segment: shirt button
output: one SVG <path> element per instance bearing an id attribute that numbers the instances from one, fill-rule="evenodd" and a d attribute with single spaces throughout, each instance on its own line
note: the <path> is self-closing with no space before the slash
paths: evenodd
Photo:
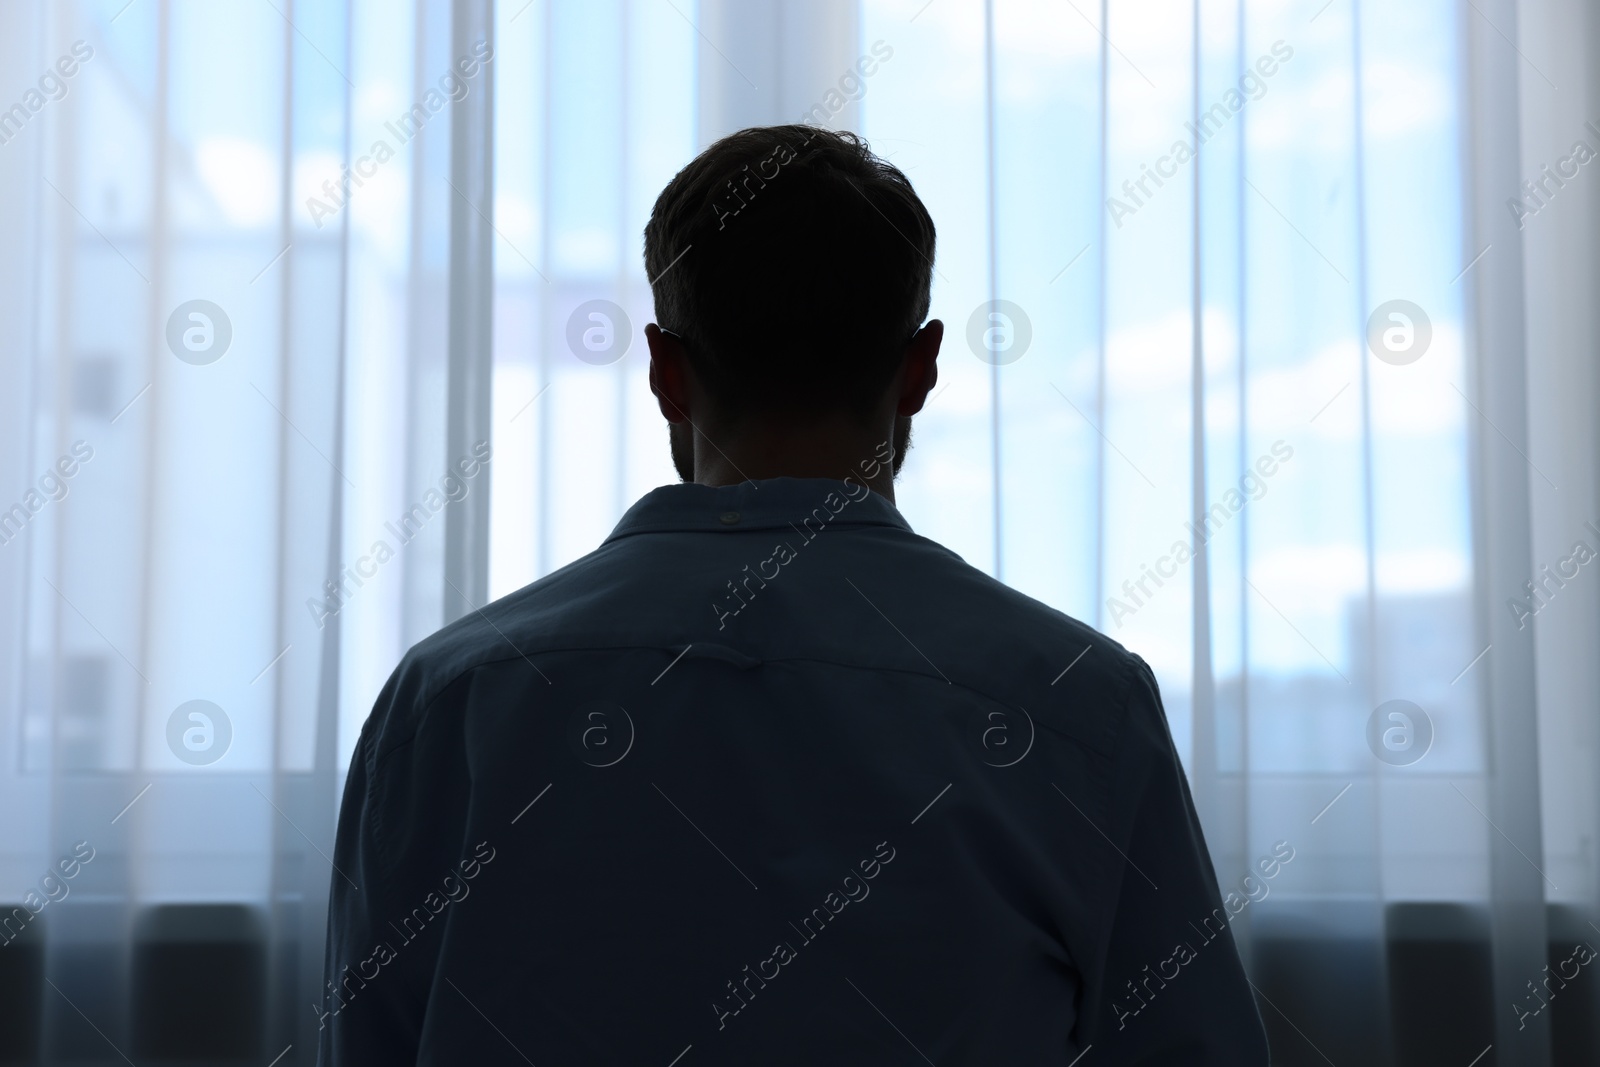
<path id="1" fill-rule="evenodd" d="M 723 512 L 719 517 L 719 521 L 724 525 L 730 526 L 739 523 L 741 516 L 739 512 L 735 511 Z"/>

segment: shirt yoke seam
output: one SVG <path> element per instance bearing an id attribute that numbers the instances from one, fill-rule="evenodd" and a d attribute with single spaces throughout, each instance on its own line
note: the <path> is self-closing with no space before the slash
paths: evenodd
<path id="1" fill-rule="evenodd" d="M 527 654 L 519 651 L 515 654 L 474 661 L 452 675 L 431 695 L 424 698 L 405 736 L 380 749 L 375 738 L 373 752 L 373 774 L 392 752 L 413 740 L 423 720 L 443 695 L 469 674 L 480 669 L 522 659 L 531 663 Z M 854 664 L 830 658 L 811 656 L 782 656 L 761 660 L 760 663 L 814 663 L 851 670 L 894 673 L 933 681 L 941 677 L 902 667 Z M 1120 721 L 1112 728 L 1117 734 L 1116 742 L 1106 745 L 1110 752 L 1092 745 L 1096 752 L 1114 761 L 1118 754 L 1125 729 L 1134 676 L 1137 672 L 1136 660 L 1131 654 L 1123 653 L 1127 661 L 1120 700 L 1112 702 L 1120 707 Z M 604 647 L 580 646 L 540 649 L 536 654 L 568 652 L 614 651 L 660 651 L 664 647 L 655 643 Z M 991 702 L 1004 705 L 1008 703 L 996 694 L 966 683 L 944 678 L 947 683 Z M 377 733 L 384 736 L 392 724 L 386 721 Z"/>

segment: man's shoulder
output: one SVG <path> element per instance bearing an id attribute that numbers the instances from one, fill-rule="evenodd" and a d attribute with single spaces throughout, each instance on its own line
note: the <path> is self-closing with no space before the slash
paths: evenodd
<path id="1" fill-rule="evenodd" d="M 400 743 L 414 732 L 417 721 L 430 705 L 455 684 L 467 678 L 475 669 L 504 661 L 524 660 L 537 672 L 534 658 L 545 652 L 629 644 L 626 634 L 607 635 L 590 627 L 573 626 L 575 611 L 584 601 L 582 590 L 602 579 L 606 545 L 581 558 L 482 607 L 473 607 L 410 647 L 391 674 L 366 725 L 380 735 L 375 741 L 380 751 Z"/>
<path id="2" fill-rule="evenodd" d="M 1143 660 L 1113 638 L 1065 612 L 1011 586 L 964 561 L 935 542 L 925 542 L 949 558 L 928 564 L 928 574 L 935 580 L 920 584 L 916 597 L 926 612 L 923 624 L 935 631 L 935 642 L 948 649 L 958 681 L 992 699 L 1035 710 L 1047 719 L 1077 727 L 1068 731 L 1100 738 L 1110 737 L 1139 673 L 1149 671 Z"/>

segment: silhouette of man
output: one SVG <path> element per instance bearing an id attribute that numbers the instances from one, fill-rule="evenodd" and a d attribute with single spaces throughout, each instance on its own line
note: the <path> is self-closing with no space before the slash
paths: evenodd
<path id="1" fill-rule="evenodd" d="M 911 422 L 935 385 L 943 325 L 929 314 L 935 226 L 905 176 L 848 133 L 785 125 L 745 130 L 713 144 L 666 185 L 644 233 L 657 322 L 646 327 L 652 384 L 683 482 L 646 493 L 592 554 L 448 626 L 409 651 L 361 732 L 343 799 L 332 880 L 320 1060 L 327 1064 L 1076 1064 L 1185 1064 L 1266 1064 L 1265 1038 L 1151 672 L 1142 660 L 1091 628 L 1003 585 L 912 530 L 894 505 L 894 478 L 910 446 Z"/>

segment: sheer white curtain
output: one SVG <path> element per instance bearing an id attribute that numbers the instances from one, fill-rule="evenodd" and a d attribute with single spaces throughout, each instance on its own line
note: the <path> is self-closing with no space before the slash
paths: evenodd
<path id="1" fill-rule="evenodd" d="M 6 293 L 3 599 L 5 642 L 1 787 L 10 817 L 0 856 L 7 943 L 0 1057 L 36 1063 L 198 1057 L 214 1062 L 312 1062 L 335 804 L 352 737 L 340 735 L 405 646 L 446 621 L 448 577 L 482 599 L 487 531 L 460 520 L 487 499 L 487 477 L 445 476 L 451 436 L 471 431 L 472 345 L 489 323 L 450 283 L 471 277 L 475 212 L 487 211 L 487 155 L 471 139 L 486 127 L 495 68 L 487 5 L 137 2 L 4 5 L 6 107 L 0 123 Z"/>
<path id="2" fill-rule="evenodd" d="M 860 131 L 915 182 L 941 230 L 933 312 L 948 323 L 941 389 L 919 423 L 900 498 L 912 525 L 1012 584 L 1106 630 L 1155 666 L 1224 885 L 1250 900 L 1236 920 L 1279 1063 L 1592 1062 L 1600 1007 L 1594 976 L 1542 984 L 1582 938 L 1596 945 L 1600 582 L 1574 545 L 1600 552 L 1594 292 L 1596 207 L 1587 153 L 1600 152 L 1596 18 L 1580 3 L 937 0 L 460 0 L 205 3 L 198 0 L 35 1 L 0 8 L 0 267 L 6 312 L 0 406 L 0 790 L 11 818 L 0 842 L 0 902 L 17 905 L 0 962 L 0 1042 L 31 1062 L 172 1056 L 309 1063 L 332 833 L 344 763 L 373 698 L 404 649 L 446 621 L 588 552 L 641 492 L 673 479 L 638 331 L 653 315 L 638 248 L 651 201 L 671 174 L 714 137 L 752 123 L 807 121 Z M 1271 882 L 1242 880 L 1281 841 L 1295 854 Z"/>

